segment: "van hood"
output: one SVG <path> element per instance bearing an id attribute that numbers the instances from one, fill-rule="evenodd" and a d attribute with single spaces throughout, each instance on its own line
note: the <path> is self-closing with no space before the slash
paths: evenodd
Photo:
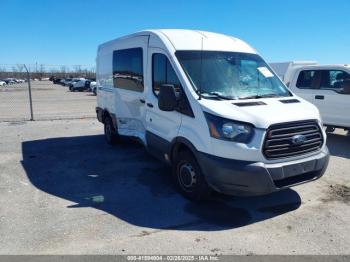
<path id="1" fill-rule="evenodd" d="M 296 121 L 315 119 L 320 120 L 320 115 L 318 109 L 312 104 L 295 95 L 291 97 L 255 99 L 243 100 L 222 100 L 222 101 L 207 99 L 198 100 L 202 107 L 203 111 L 225 118 L 233 120 L 251 123 L 256 127 L 266 129 L 272 124 Z M 282 100 L 291 100 L 296 99 L 300 102 L 292 103 L 283 103 Z M 236 105 L 240 103 L 250 103 L 243 105 Z M 256 102 L 261 104 L 252 104 Z"/>

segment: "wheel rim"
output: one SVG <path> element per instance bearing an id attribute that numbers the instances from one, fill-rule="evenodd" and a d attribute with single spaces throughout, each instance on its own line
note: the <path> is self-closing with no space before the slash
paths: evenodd
<path id="1" fill-rule="evenodd" d="M 186 192 L 188 192 L 192 191 L 195 186 L 197 182 L 196 173 L 193 167 L 190 163 L 186 162 L 182 164 L 181 164 L 179 168 L 178 176 L 180 185 Z"/>

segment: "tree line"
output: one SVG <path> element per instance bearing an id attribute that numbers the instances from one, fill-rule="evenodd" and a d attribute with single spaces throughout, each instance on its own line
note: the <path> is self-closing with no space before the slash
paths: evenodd
<path id="1" fill-rule="evenodd" d="M 26 65 L 30 73 L 30 78 L 34 79 L 38 79 L 49 78 L 52 76 L 59 78 L 86 77 L 84 78 L 95 78 L 96 76 L 95 71 L 95 67 L 91 67 L 80 65 L 66 66 L 68 65 L 53 65 L 37 64 L 32 65 Z M 6 64 L 2 65 L 0 63 L 0 79 L 10 78 L 23 79 L 27 79 L 27 73 L 24 64 L 18 64 L 10 65 Z"/>

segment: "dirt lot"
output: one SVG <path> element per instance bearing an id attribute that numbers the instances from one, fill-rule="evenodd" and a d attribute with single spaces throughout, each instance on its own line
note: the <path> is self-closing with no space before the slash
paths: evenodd
<path id="1" fill-rule="evenodd" d="M 329 135 L 328 142 L 331 154 L 330 166 L 323 178 L 317 181 L 264 197 L 240 198 L 216 196 L 209 202 L 200 204 L 187 201 L 176 192 L 169 176 L 169 169 L 147 155 L 144 149 L 139 145 L 127 140 L 113 148 L 104 142 L 101 124 L 92 119 L 72 120 L 0 123 L 1 140 L 0 147 L 0 254 L 154 254 L 346 254 L 350 254 L 350 204 L 349 200 L 350 138 L 343 135 Z"/>
<path id="2" fill-rule="evenodd" d="M 91 117 L 95 117 L 96 96 L 95 96 L 90 92 L 69 92 L 68 87 L 64 87 L 60 85 L 55 85 L 48 81 L 31 81 L 34 117 L 35 120 L 52 119 L 65 119 Z M 23 120 L 30 119 L 30 112 L 28 86 L 26 82 L 22 84 L 18 84 L 0 87 L 0 121 L 4 121 Z"/>

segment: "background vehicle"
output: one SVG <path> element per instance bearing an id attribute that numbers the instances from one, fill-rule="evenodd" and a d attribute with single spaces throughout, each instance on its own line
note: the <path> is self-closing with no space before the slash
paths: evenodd
<path id="1" fill-rule="evenodd" d="M 65 86 L 65 83 L 66 79 L 64 78 L 62 78 L 59 83 L 60 84 L 63 86 Z"/>
<path id="2" fill-rule="evenodd" d="M 200 199 L 206 197 L 212 189 L 222 193 L 237 195 L 263 195 L 316 179 L 322 176 L 328 164 L 329 154 L 325 143 L 326 137 L 321 125 L 320 114 L 315 106 L 291 93 L 252 47 L 237 38 L 209 32 L 188 30 L 151 30 L 137 33 L 104 43 L 98 47 L 97 62 L 97 83 L 99 87 L 96 112 L 98 120 L 103 123 L 106 141 L 111 144 L 117 141 L 120 136 L 134 137 L 144 144 L 148 151 L 156 157 L 172 166 L 174 177 L 180 191 L 189 199 Z"/>
<path id="3" fill-rule="evenodd" d="M 70 91 L 74 92 L 75 91 L 83 91 L 90 90 L 90 80 L 82 79 L 84 80 L 79 80 L 75 82 L 72 82 L 71 86 L 70 87 Z"/>
<path id="4" fill-rule="evenodd" d="M 97 95 L 97 85 L 96 81 L 92 81 L 91 83 L 90 81 L 90 91 L 95 95 Z"/>
<path id="5" fill-rule="evenodd" d="M 7 78 L 2 81 L 5 81 L 7 85 L 11 85 L 16 83 L 13 78 Z"/>
<path id="6" fill-rule="evenodd" d="M 0 86 L 5 86 L 6 84 L 6 82 L 1 80 L 0 81 Z"/>
<path id="7" fill-rule="evenodd" d="M 73 78 L 72 80 L 68 82 L 67 86 L 68 86 L 70 91 L 72 91 L 73 85 L 82 80 L 86 80 L 83 78 Z"/>
<path id="8" fill-rule="evenodd" d="M 335 126 L 350 130 L 350 116 L 348 112 L 350 112 L 350 66 L 346 65 L 320 65 L 316 62 L 285 62 L 283 63 L 271 63 L 270 65 L 291 90 L 291 91 L 317 106 L 321 114 L 324 124 L 328 126 L 327 131 L 334 131 Z"/>
<path id="9" fill-rule="evenodd" d="M 52 80 L 54 84 L 60 84 L 60 83 L 62 79 L 60 78 L 55 78 Z"/>
<path id="10" fill-rule="evenodd" d="M 69 84 L 74 80 L 71 78 L 68 78 L 64 79 L 64 80 L 62 85 L 65 86 L 69 86 Z"/>

